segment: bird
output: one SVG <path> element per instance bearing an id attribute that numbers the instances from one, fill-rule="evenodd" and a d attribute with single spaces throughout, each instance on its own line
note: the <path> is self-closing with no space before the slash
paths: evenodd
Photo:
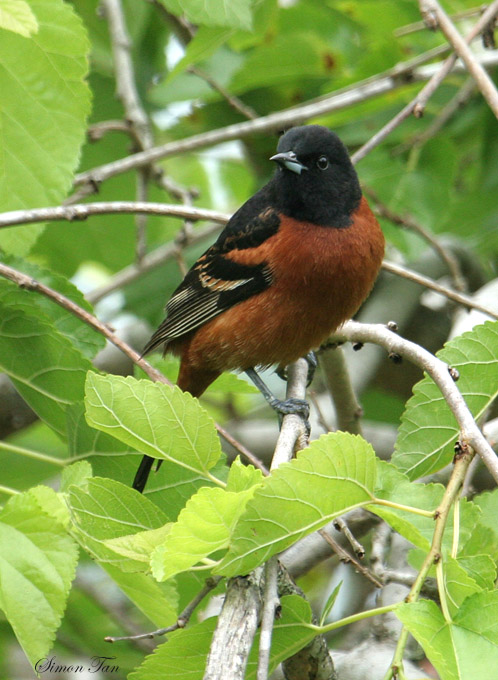
<path id="1" fill-rule="evenodd" d="M 317 348 L 342 324 L 355 314 L 372 289 L 384 256 L 384 235 L 361 190 L 358 176 L 345 146 L 334 131 L 319 125 L 304 125 L 291 128 L 280 137 L 275 155 L 268 159 L 277 165 L 273 177 L 235 212 L 215 242 L 193 265 L 166 305 L 166 317 L 144 348 L 143 355 L 161 346 L 164 352 L 181 357 L 177 385 L 195 397 L 201 396 L 208 386 L 225 371 L 245 371 L 272 405 L 282 412 L 305 411 L 302 402 L 276 400 L 254 369 L 276 365 L 280 369 Z M 143 492 L 154 459 L 144 456 L 132 487 Z"/>

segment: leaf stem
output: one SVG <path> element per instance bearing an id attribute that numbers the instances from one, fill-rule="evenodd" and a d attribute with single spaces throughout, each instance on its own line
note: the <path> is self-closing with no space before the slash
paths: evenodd
<path id="1" fill-rule="evenodd" d="M 65 467 L 67 464 L 67 460 L 58 458 L 29 449 L 17 446 L 8 442 L 0 441 L 0 449 L 21 455 L 29 458 L 61 467 Z"/>
<path id="2" fill-rule="evenodd" d="M 396 609 L 401 603 L 397 602 L 383 607 L 379 607 L 352 615 L 326 625 L 319 625 L 309 624 L 310 628 L 317 631 L 317 634 L 324 634 L 345 626 L 371 617 L 388 613 Z"/>
<path id="3" fill-rule="evenodd" d="M 446 622 L 451 622 L 451 615 L 449 611 L 448 603 L 446 594 L 445 577 L 444 578 L 443 562 L 441 558 L 436 565 L 436 576 L 441 606 L 442 612 Z"/>
<path id="4" fill-rule="evenodd" d="M 453 539 L 451 553 L 451 557 L 456 559 L 458 551 L 459 542 L 460 522 L 460 503 L 456 502 L 454 505 L 454 512 L 453 535 Z"/>
<path id="5" fill-rule="evenodd" d="M 443 537 L 450 511 L 453 505 L 457 501 L 469 466 L 475 454 L 474 450 L 468 445 L 460 444 L 460 450 L 455 457 L 454 468 L 440 504 L 435 514 L 435 527 L 431 547 L 416 578 L 408 595 L 405 599 L 406 603 L 416 602 L 419 598 L 422 587 L 431 567 L 436 564 L 439 571 L 437 572 L 439 593 L 444 616 L 450 618 L 445 595 L 442 568 L 442 558 L 441 551 Z M 408 630 L 403 626 L 391 665 L 383 680 L 390 680 L 395 676 L 399 677 L 399 671 L 402 667 L 404 652 L 408 636 Z"/>
<path id="6" fill-rule="evenodd" d="M 429 511 L 418 508 L 412 506 L 408 506 L 390 501 L 386 499 L 382 499 L 376 498 L 374 502 L 378 505 L 381 505 L 408 512 L 429 518 L 435 518 L 435 511 Z"/>
<path id="7" fill-rule="evenodd" d="M 3 493 L 12 496 L 20 494 L 21 492 L 15 489 L 2 485 L 0 485 L 0 493 Z"/>

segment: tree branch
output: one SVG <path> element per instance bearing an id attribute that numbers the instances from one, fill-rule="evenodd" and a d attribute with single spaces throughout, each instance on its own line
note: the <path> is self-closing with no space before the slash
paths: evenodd
<path id="1" fill-rule="evenodd" d="M 102 6 L 108 22 L 117 88 L 117 94 L 123 105 L 125 115 L 137 144 L 139 150 L 147 150 L 153 146 L 153 138 L 148 118 L 139 97 L 135 81 L 134 65 L 131 56 L 131 43 L 127 29 L 121 0 L 102 0 Z M 144 214 L 135 214 L 136 234 L 136 259 L 139 263 L 146 252 L 146 233 L 147 221 Z M 136 197 L 138 201 L 147 201 L 150 172 L 150 168 L 144 167 L 139 170 L 136 180 Z"/>
<path id="2" fill-rule="evenodd" d="M 418 222 L 410 217 L 402 216 L 394 212 L 386 205 L 381 201 L 375 191 L 369 187 L 363 186 L 363 191 L 374 203 L 374 208 L 379 216 L 383 217 L 394 224 L 413 231 L 431 245 L 445 263 L 451 275 L 455 288 L 459 291 L 464 291 L 466 287 L 465 281 L 457 258 L 443 247 L 435 236 Z"/>
<path id="3" fill-rule="evenodd" d="M 223 225 L 230 219 L 228 214 L 206 209 L 151 202 L 144 203 L 129 201 L 112 201 L 34 209 L 11 211 L 0 214 L 0 228 L 46 221 L 81 221 L 92 215 L 115 214 L 142 212 L 149 214 L 177 217 L 193 221 L 200 220 L 209 220 Z M 405 267 L 384 260 L 382 266 L 385 270 L 418 283 L 469 308 L 477 309 L 493 318 L 498 318 L 495 311 L 474 301 L 472 297 L 459 293 Z M 145 257 L 143 265 L 132 265 L 124 269 L 113 278 L 113 284 L 88 296 L 94 301 L 99 300 L 117 288 L 134 280 L 144 272 L 149 271 L 175 255 L 175 246 L 167 245 Z M 210 228 L 191 237 L 192 244 L 216 232 L 215 228 Z"/>
<path id="4" fill-rule="evenodd" d="M 497 118 L 498 118 L 498 93 L 493 82 L 481 65 L 475 55 L 468 47 L 468 39 L 464 40 L 450 19 L 437 0 L 421 0 L 424 11 L 434 17 L 436 24 L 441 30 L 454 49 L 456 53 L 462 60 L 465 64 L 470 74 L 475 81 L 479 89 Z M 484 29 L 490 21 L 486 21 L 483 27 Z M 487 15 L 484 12 L 480 21 Z M 498 7 L 497 3 L 492 4 Z"/>
<path id="5" fill-rule="evenodd" d="M 498 313 L 488 306 L 482 305 L 471 297 L 453 290 L 419 273 L 400 265 L 384 260 L 381 266 L 384 270 L 424 286 L 466 307 L 478 310 L 494 319 L 498 319 Z"/>
<path id="6" fill-rule="evenodd" d="M 162 216 L 171 216 L 195 221 L 200 220 L 207 220 L 224 224 L 230 219 L 228 214 L 212 210 L 181 205 L 152 202 L 124 201 L 108 201 L 43 208 L 11 211 L 0 214 L 0 228 L 32 223 L 50 221 L 81 221 L 92 215 L 117 214 L 128 214 L 139 213 Z"/>
<path id="7" fill-rule="evenodd" d="M 410 103 L 405 106 L 402 110 L 357 151 L 352 156 L 353 163 L 356 163 L 363 158 L 378 145 L 402 123 L 407 118 L 413 113 L 417 118 L 422 116 L 427 102 L 456 64 L 457 56 L 453 54 L 446 59 L 429 81 Z M 489 6 L 469 33 L 465 41 L 469 43 L 485 29 L 498 12 L 498 0 L 494 0 L 494 2 Z"/>
<path id="8" fill-rule="evenodd" d="M 395 334 L 382 325 L 378 324 L 362 324 L 358 322 L 350 321 L 344 324 L 339 331 L 334 334 L 333 339 L 345 340 L 355 342 L 373 342 L 381 346 L 390 353 L 394 353 L 408 359 L 430 375 L 437 385 L 454 416 L 460 429 L 460 440 L 462 444 L 472 447 L 480 456 L 494 479 L 498 483 L 498 458 L 480 430 L 468 408 L 463 397 L 451 376 L 447 365 L 422 347 Z"/>
<path id="9" fill-rule="evenodd" d="M 249 121 L 245 121 L 161 145 L 100 166 L 79 174 L 75 178 L 75 187 L 89 184 L 95 187 L 110 177 L 147 165 L 158 160 L 192 151 L 224 142 L 244 138 L 251 135 L 278 131 L 294 125 L 302 124 L 310 120 L 354 105 L 379 95 L 384 94 L 404 85 L 406 81 L 402 79 L 390 69 L 387 73 L 372 77 L 318 101 L 291 108 Z M 429 79 L 434 72 L 434 66 L 417 68 L 410 71 L 410 82 Z M 498 55 L 488 56 L 483 56 L 483 62 L 491 65 L 498 62 Z M 489 16 L 485 24 L 489 23 Z M 435 68 L 440 71 L 437 64 Z"/>

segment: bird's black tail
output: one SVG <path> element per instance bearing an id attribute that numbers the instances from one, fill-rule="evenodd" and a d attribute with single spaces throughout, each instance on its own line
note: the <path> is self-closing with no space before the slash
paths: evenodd
<path id="1" fill-rule="evenodd" d="M 143 493 L 150 472 L 155 459 L 151 457 L 147 456 L 143 456 L 142 460 L 138 469 L 135 476 L 132 487 L 141 493 Z"/>

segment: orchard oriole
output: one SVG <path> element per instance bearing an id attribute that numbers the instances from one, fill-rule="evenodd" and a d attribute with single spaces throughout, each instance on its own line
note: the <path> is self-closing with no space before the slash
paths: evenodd
<path id="1" fill-rule="evenodd" d="M 282 368 L 321 345 L 332 332 L 355 313 L 372 288 L 383 258 L 384 240 L 382 232 L 361 191 L 357 175 L 344 145 L 334 133 L 322 126 L 310 125 L 290 129 L 279 140 L 276 155 L 270 157 L 278 166 L 273 178 L 234 214 L 217 240 L 194 264 L 167 304 L 167 316 L 144 349 L 144 354 L 159 346 L 182 358 L 177 385 L 197 398 L 222 372 L 237 369 L 249 372 L 254 379 L 256 366 L 277 365 Z M 153 460 L 145 456 L 132 485 L 141 492 L 144 488 Z M 303 408 L 286 402 L 277 402 L 283 411 Z"/>

